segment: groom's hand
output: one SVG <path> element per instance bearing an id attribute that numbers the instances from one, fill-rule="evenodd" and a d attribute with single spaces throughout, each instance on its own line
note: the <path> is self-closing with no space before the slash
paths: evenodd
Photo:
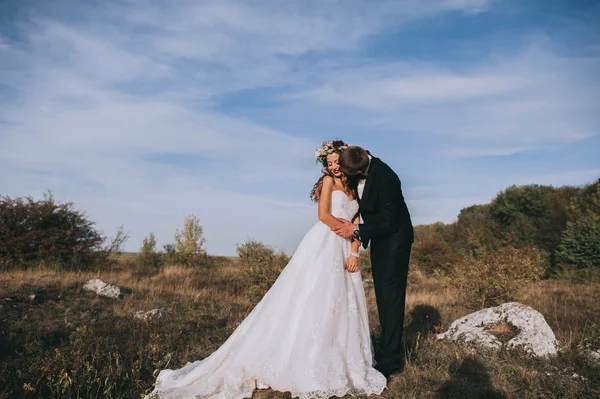
<path id="1" fill-rule="evenodd" d="M 332 232 L 333 231 L 339 236 L 346 239 L 352 237 L 354 231 L 355 225 L 349 221 L 344 219 L 337 219 L 341 222 L 340 223 L 339 225 L 332 228 Z"/>

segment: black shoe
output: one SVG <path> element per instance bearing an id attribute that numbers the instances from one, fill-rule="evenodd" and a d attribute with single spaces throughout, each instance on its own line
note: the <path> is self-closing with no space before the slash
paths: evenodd
<path id="1" fill-rule="evenodd" d="M 402 372 L 403 372 L 404 367 L 403 366 L 393 365 L 389 365 L 385 363 L 378 363 L 373 367 L 377 370 L 382 374 L 388 379 L 392 376 L 390 375 L 398 374 Z"/>

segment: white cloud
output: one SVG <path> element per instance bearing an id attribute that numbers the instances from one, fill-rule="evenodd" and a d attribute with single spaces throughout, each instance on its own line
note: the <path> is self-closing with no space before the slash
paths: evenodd
<path id="1" fill-rule="evenodd" d="M 518 77 L 490 75 L 486 76 L 467 75 L 463 76 L 434 71 L 425 75 L 414 66 L 407 67 L 389 67 L 387 73 L 392 70 L 396 70 L 394 76 L 386 78 L 376 78 L 372 80 L 364 76 L 354 76 L 338 79 L 338 85 L 327 85 L 310 92 L 298 94 L 297 98 L 308 97 L 316 101 L 339 103 L 372 109 L 397 109 L 408 103 L 437 103 L 482 97 L 486 97 L 513 92 L 522 87 L 525 81 Z M 374 73 L 369 70 L 368 75 L 374 75 L 381 76 L 382 72 Z M 357 82 L 349 85 L 350 81 Z"/>
<path id="2" fill-rule="evenodd" d="M 530 149 L 530 147 L 524 146 L 470 146 L 468 147 L 460 147 L 450 148 L 444 151 L 446 154 L 457 157 L 475 157 L 498 156 L 504 156 L 513 155 Z"/>
<path id="3" fill-rule="evenodd" d="M 295 94 L 292 98 L 310 107 L 316 101 L 323 107 L 344 107 L 358 113 L 364 124 L 397 132 L 418 132 L 424 134 L 465 139 L 487 140 L 495 146 L 500 142 L 506 147 L 521 147 L 523 143 L 529 143 L 528 148 L 543 141 L 571 141 L 593 136 L 600 132 L 600 116 L 596 111 L 600 106 L 600 80 L 594 70 L 600 69 L 600 58 L 581 58 L 558 56 L 542 44 L 535 41 L 516 55 L 496 55 L 482 61 L 465 66 L 441 66 L 436 62 L 427 63 L 422 61 L 356 66 L 328 74 L 321 86 Z M 476 149 L 462 149 L 469 154 Z"/>

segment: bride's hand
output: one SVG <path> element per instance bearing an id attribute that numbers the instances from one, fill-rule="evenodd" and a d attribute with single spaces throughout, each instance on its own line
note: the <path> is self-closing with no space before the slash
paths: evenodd
<path id="1" fill-rule="evenodd" d="M 349 272 L 353 273 L 357 271 L 358 271 L 358 258 L 354 257 L 355 256 L 350 255 L 346 262 L 346 264 L 345 269 Z"/>

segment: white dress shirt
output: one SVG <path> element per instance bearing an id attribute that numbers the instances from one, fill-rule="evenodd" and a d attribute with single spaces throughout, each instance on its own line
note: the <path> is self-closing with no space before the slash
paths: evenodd
<path id="1" fill-rule="evenodd" d="M 362 196 L 363 194 L 366 181 L 366 178 L 364 178 L 359 180 L 357 189 L 358 193 L 359 199 L 362 199 Z M 372 157 L 369 154 L 369 163 L 366 170 L 362 173 L 367 177 L 370 166 Z"/>

